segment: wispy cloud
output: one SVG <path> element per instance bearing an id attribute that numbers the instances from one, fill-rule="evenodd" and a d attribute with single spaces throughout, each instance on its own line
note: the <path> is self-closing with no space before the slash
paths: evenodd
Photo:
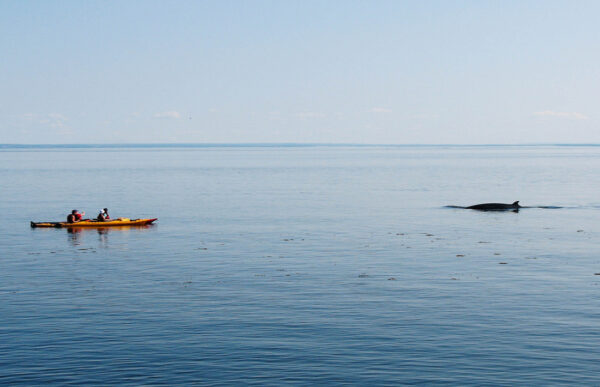
<path id="1" fill-rule="evenodd" d="M 295 114 L 296 117 L 301 118 L 307 119 L 312 118 L 318 118 L 326 116 L 322 113 L 307 111 L 303 112 L 300 112 Z"/>
<path id="2" fill-rule="evenodd" d="M 64 128 L 65 126 L 65 122 L 68 121 L 68 118 L 62 114 L 58 113 L 51 113 L 46 116 L 40 119 L 39 122 L 41 124 L 48 125 L 53 128 Z M 35 115 L 32 115 L 27 117 L 27 119 L 31 119 L 35 117 Z"/>
<path id="3" fill-rule="evenodd" d="M 268 119 L 271 121 L 276 121 L 281 120 L 281 113 L 278 111 L 272 111 L 268 113 Z"/>
<path id="4" fill-rule="evenodd" d="M 154 114 L 154 118 L 165 119 L 177 119 L 181 118 L 181 114 L 179 112 L 175 111 L 164 111 L 166 112 L 161 112 Z"/>
<path id="5" fill-rule="evenodd" d="M 392 111 L 391 109 L 380 107 L 374 107 L 370 109 L 367 111 L 370 113 L 391 113 Z"/>
<path id="6" fill-rule="evenodd" d="M 584 120 L 589 118 L 589 117 L 581 113 L 577 112 L 562 112 L 558 111 L 546 110 L 547 111 L 543 111 L 532 113 L 536 116 L 554 117 L 571 119 L 580 120 Z"/>

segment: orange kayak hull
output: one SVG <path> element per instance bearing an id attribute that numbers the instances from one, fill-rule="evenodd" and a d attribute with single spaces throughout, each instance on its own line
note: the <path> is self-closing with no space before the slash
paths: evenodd
<path id="1" fill-rule="evenodd" d="M 30 222 L 32 228 L 44 227 L 47 228 L 51 227 L 56 228 L 73 228 L 88 227 L 105 228 L 103 227 L 142 226 L 149 225 L 156 221 L 158 218 L 146 219 L 139 219 L 119 218 L 114 220 L 104 221 L 86 220 L 75 223 L 59 222 Z"/>

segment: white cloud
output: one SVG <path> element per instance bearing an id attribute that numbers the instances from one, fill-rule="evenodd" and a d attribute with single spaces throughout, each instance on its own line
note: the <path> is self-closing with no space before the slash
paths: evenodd
<path id="1" fill-rule="evenodd" d="M 376 107 L 372 108 L 367 112 L 372 113 L 391 113 L 392 111 L 391 109 L 380 107 Z"/>
<path id="2" fill-rule="evenodd" d="M 175 111 L 168 111 L 164 112 L 161 112 L 154 114 L 154 118 L 169 119 L 177 119 L 181 118 L 181 114 L 179 112 Z"/>
<path id="3" fill-rule="evenodd" d="M 585 115 L 581 113 L 577 112 L 563 112 L 547 110 L 546 111 L 542 111 L 533 113 L 534 115 L 539 116 L 555 117 L 579 120 L 584 120 L 590 118 Z"/>

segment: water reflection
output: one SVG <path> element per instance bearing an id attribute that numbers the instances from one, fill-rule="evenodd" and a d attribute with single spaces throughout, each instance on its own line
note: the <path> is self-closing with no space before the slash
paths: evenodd
<path id="1" fill-rule="evenodd" d="M 99 228 L 97 229 L 100 247 L 107 248 L 108 246 L 108 240 L 109 228 Z"/>
<path id="2" fill-rule="evenodd" d="M 81 245 L 81 241 L 82 239 L 81 237 L 83 229 L 79 228 L 79 229 L 75 228 L 76 229 L 71 228 L 67 229 L 68 240 L 72 246 L 77 246 Z"/>
<path id="3" fill-rule="evenodd" d="M 120 233 L 120 234 L 132 232 L 141 232 L 149 230 L 153 228 L 153 225 L 147 225 L 145 226 L 140 226 L 136 227 L 126 226 L 119 227 L 119 226 L 92 228 L 67 228 L 68 242 L 74 247 L 80 246 L 86 238 L 86 236 L 97 235 L 100 248 L 109 248 L 109 234 L 114 233 Z"/>

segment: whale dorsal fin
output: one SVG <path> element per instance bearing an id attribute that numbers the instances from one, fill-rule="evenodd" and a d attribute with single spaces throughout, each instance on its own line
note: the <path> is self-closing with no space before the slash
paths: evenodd
<path id="1" fill-rule="evenodd" d="M 514 206 L 518 206 L 519 205 L 519 201 L 515 201 L 512 205 Z"/>

